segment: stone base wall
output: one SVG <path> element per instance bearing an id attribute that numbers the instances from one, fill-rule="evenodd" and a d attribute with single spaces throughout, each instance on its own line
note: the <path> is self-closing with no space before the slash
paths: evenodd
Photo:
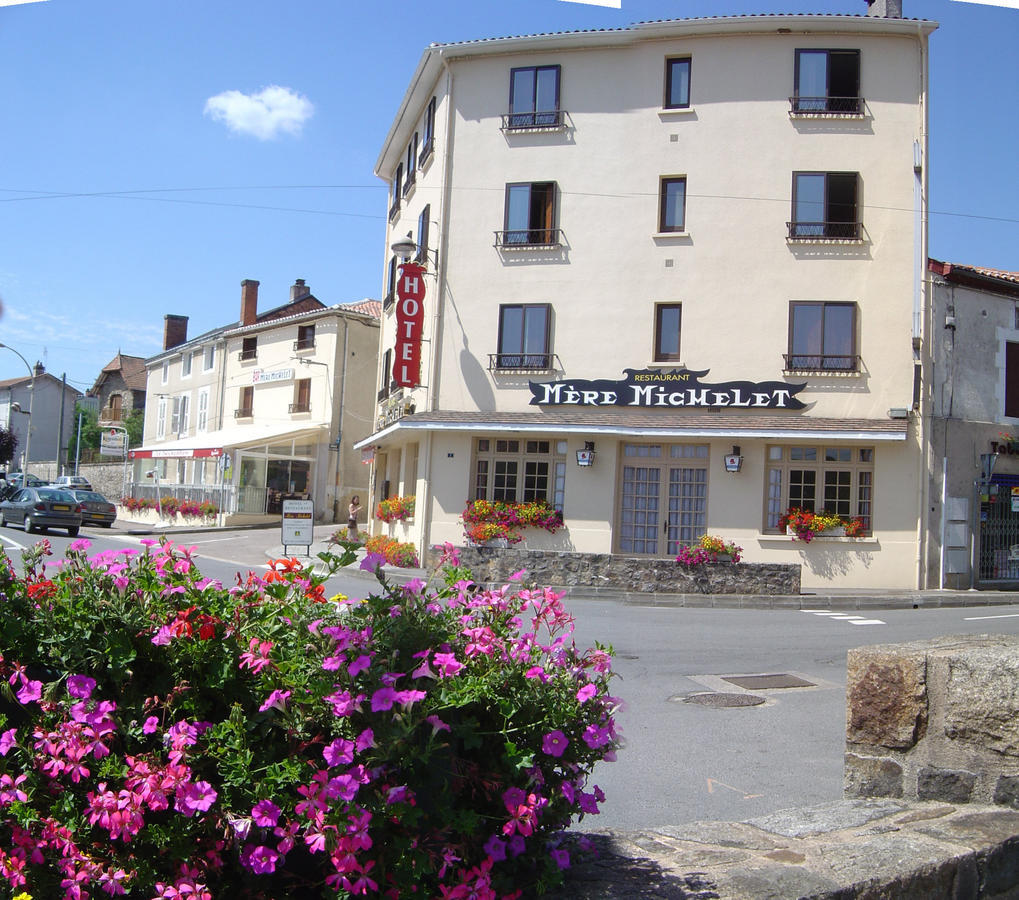
<path id="1" fill-rule="evenodd" d="M 1019 808 L 1019 635 L 960 635 L 895 645 L 877 645 L 848 651 L 846 743 L 844 793 L 847 797 L 882 797 L 962 803 L 975 802 Z"/>
<path id="2" fill-rule="evenodd" d="M 555 587 L 591 587 L 651 593 L 796 595 L 800 593 L 800 565 L 717 562 L 685 567 L 671 560 L 623 557 L 617 555 L 485 547 L 465 547 L 460 550 L 461 562 L 472 570 L 475 580 L 482 584 L 505 584 L 512 573 L 526 569 L 528 581 Z M 432 568 L 438 561 L 437 551 L 430 550 L 427 565 Z"/>

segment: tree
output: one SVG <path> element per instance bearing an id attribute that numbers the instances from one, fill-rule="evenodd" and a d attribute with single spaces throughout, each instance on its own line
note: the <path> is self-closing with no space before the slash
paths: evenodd
<path id="1" fill-rule="evenodd" d="M 18 435 L 12 430 L 0 424 L 0 463 L 8 464 L 14 459 L 18 446 Z"/>

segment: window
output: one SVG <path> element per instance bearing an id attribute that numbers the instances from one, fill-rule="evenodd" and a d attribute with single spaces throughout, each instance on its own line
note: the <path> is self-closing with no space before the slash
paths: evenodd
<path id="1" fill-rule="evenodd" d="M 296 351 L 312 349 L 315 347 L 315 324 L 298 326 L 298 336 L 293 348 Z"/>
<path id="2" fill-rule="evenodd" d="M 294 401 L 290 404 L 289 413 L 305 413 L 310 412 L 311 380 L 310 378 L 296 380 L 294 387 Z"/>
<path id="3" fill-rule="evenodd" d="M 418 217 L 417 236 L 418 252 L 416 256 L 415 261 L 427 267 L 428 261 L 428 251 L 430 215 L 430 205 L 426 205 Z"/>
<path id="4" fill-rule="evenodd" d="M 654 361 L 677 361 L 681 358 L 680 351 L 681 304 L 656 304 L 655 312 Z"/>
<path id="5" fill-rule="evenodd" d="M 555 202 L 557 190 L 554 182 L 510 184 L 506 186 L 505 231 L 497 233 L 497 245 L 505 247 L 548 246 L 558 246 L 560 242 L 559 231 L 555 226 L 556 218 Z"/>
<path id="6" fill-rule="evenodd" d="M 1004 416 L 1019 418 L 1019 343 L 1013 342 L 1005 342 L 1005 393 Z"/>
<path id="7" fill-rule="evenodd" d="M 767 530 L 778 531 L 778 520 L 790 506 L 811 511 L 834 513 L 847 520 L 858 517 L 864 520 L 864 531 L 871 532 L 874 476 L 874 449 L 870 447 L 825 446 L 769 446 L 768 454 Z"/>
<path id="8" fill-rule="evenodd" d="M 661 179 L 660 192 L 660 203 L 659 232 L 664 233 L 685 231 L 685 209 L 686 177 L 666 177 Z"/>
<path id="9" fill-rule="evenodd" d="M 406 176 L 402 190 L 402 196 L 406 197 L 410 190 L 416 181 L 416 173 L 417 153 L 419 136 L 416 132 L 407 148 L 406 159 Z"/>
<path id="10" fill-rule="evenodd" d="M 179 436 L 181 419 L 181 405 L 183 397 L 176 397 L 172 399 L 170 427 L 171 436 Z"/>
<path id="11" fill-rule="evenodd" d="M 510 72 L 510 90 L 509 113 L 504 119 L 504 127 L 508 130 L 518 129 L 557 128 L 563 124 L 562 112 L 559 107 L 560 97 L 560 67 L 556 65 L 546 66 L 515 68 Z"/>
<path id="12" fill-rule="evenodd" d="M 501 305 L 499 315 L 498 350 L 493 367 L 499 369 L 525 368 L 530 369 L 551 369 L 550 334 L 551 306 L 547 304 L 528 305 Z"/>
<path id="13" fill-rule="evenodd" d="M 254 387 L 250 385 L 239 388 L 239 403 L 235 413 L 235 418 L 247 418 L 253 416 L 253 405 Z"/>
<path id="14" fill-rule="evenodd" d="M 471 490 L 472 499 L 511 502 L 527 502 L 543 499 L 558 510 L 563 508 L 566 461 L 566 441 L 518 439 L 485 439 L 476 440 L 475 449 L 474 481 Z"/>
<path id="15" fill-rule="evenodd" d="M 242 338 L 242 348 L 239 355 L 239 361 L 249 361 L 257 359 L 257 336 Z"/>
<path id="16" fill-rule="evenodd" d="M 666 59 L 665 94 L 665 100 L 664 105 L 666 109 L 679 109 L 690 108 L 690 89 L 691 61 L 690 57 L 679 57 Z"/>
<path id="17" fill-rule="evenodd" d="M 203 364 L 203 371 L 207 372 L 213 370 L 215 366 L 215 345 L 209 345 L 204 349 Z"/>
<path id="18" fill-rule="evenodd" d="M 859 96 L 860 76 L 860 50 L 810 50 L 796 50 L 794 96 L 791 100 L 793 112 L 831 114 L 845 113 L 856 114 L 862 113 L 862 101 Z"/>
<path id="19" fill-rule="evenodd" d="M 190 423 L 190 395 L 186 394 L 180 397 L 179 410 L 179 418 L 178 427 L 176 434 L 180 437 L 185 436 L 189 433 Z"/>
<path id="20" fill-rule="evenodd" d="M 182 377 L 190 377 L 192 370 L 193 353 L 186 353 L 182 355 L 181 370 Z"/>
<path id="21" fill-rule="evenodd" d="M 208 414 L 210 391 L 208 387 L 198 390 L 197 399 L 196 432 L 203 433 L 207 431 L 208 425 Z"/>
<path id="22" fill-rule="evenodd" d="M 800 172 L 793 175 L 792 221 L 789 225 L 789 237 L 793 239 L 829 238 L 859 240 L 860 232 L 857 203 L 858 187 L 858 173 L 834 173 Z"/>
<path id="23" fill-rule="evenodd" d="M 161 376 L 161 383 L 165 385 L 168 381 L 169 363 L 168 361 L 164 361 L 162 365 Z"/>
<path id="24" fill-rule="evenodd" d="M 380 388 L 376 400 L 381 401 L 388 397 L 392 376 L 392 349 L 387 349 L 384 353 L 382 359 L 382 365 L 380 375 Z"/>
<path id="25" fill-rule="evenodd" d="M 434 148 L 434 127 L 436 108 L 436 98 L 432 97 L 426 109 L 423 125 L 422 143 L 418 160 L 418 167 L 423 166 L 426 161 L 430 156 Z"/>
<path id="26" fill-rule="evenodd" d="M 792 302 L 790 306 L 789 331 L 789 351 L 785 358 L 787 371 L 803 370 L 856 371 L 858 362 L 855 340 L 856 304 L 843 302 Z"/>
<path id="27" fill-rule="evenodd" d="M 167 402 L 165 397 L 161 397 L 158 401 L 156 423 L 156 439 L 161 440 L 165 437 L 166 425 Z"/>
<path id="28" fill-rule="evenodd" d="M 386 289 L 385 296 L 383 304 L 384 308 L 389 308 L 395 301 L 395 293 L 397 280 L 398 266 L 398 261 L 395 255 L 390 258 L 387 270 Z"/>
<path id="29" fill-rule="evenodd" d="M 394 219 L 400 208 L 400 199 L 402 195 L 402 185 L 403 165 L 401 162 L 397 167 L 393 178 L 392 187 L 391 203 L 389 213 L 390 220 Z"/>

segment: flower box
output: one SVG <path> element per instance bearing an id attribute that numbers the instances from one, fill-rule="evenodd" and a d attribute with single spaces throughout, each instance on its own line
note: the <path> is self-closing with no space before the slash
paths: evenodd
<path id="1" fill-rule="evenodd" d="M 846 537 L 846 529 L 844 525 L 824 529 L 813 533 L 813 537 Z M 798 535 L 797 531 L 790 526 L 786 526 L 786 534 L 790 536 L 797 537 Z"/>

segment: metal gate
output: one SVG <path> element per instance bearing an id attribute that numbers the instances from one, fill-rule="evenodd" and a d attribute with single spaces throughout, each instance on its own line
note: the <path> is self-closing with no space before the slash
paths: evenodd
<path id="1" fill-rule="evenodd" d="M 1019 582 L 1019 475 L 994 475 L 988 488 L 988 494 L 980 496 L 980 514 L 977 575 L 980 582 Z"/>

